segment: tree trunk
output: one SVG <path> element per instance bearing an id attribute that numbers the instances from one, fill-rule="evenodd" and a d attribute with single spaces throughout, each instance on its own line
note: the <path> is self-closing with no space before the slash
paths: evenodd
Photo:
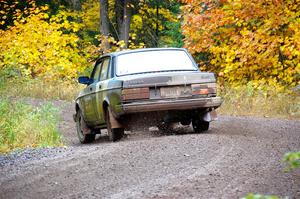
<path id="1" fill-rule="evenodd" d="M 73 10 L 80 11 L 81 9 L 81 4 L 80 0 L 67 0 L 68 4 Z"/>
<path id="2" fill-rule="evenodd" d="M 117 26 L 118 28 L 119 40 L 124 40 L 125 44 L 125 48 L 129 47 L 128 46 L 129 35 L 130 29 L 130 25 L 132 14 L 131 0 L 116 0 L 116 6 L 115 10 Z"/>
<path id="3" fill-rule="evenodd" d="M 81 9 L 81 4 L 80 0 L 72 0 L 73 4 L 73 9 L 77 11 L 80 11 Z"/>
<path id="4" fill-rule="evenodd" d="M 120 36 L 121 28 L 123 20 L 124 10 L 124 0 L 115 0 L 115 12 L 116 26 L 117 32 L 116 32 L 118 39 L 119 40 L 120 40 Z"/>
<path id="5" fill-rule="evenodd" d="M 156 38 L 155 43 L 155 47 L 158 47 L 159 35 L 159 4 L 157 1 L 156 6 L 156 20 L 155 35 Z"/>
<path id="6" fill-rule="evenodd" d="M 120 38 L 125 41 L 125 46 L 127 49 L 128 45 L 129 35 L 130 29 L 130 25 L 132 14 L 132 9 L 130 5 L 131 0 L 125 0 L 124 7 L 124 14 L 123 19 L 122 30 Z"/>
<path id="7" fill-rule="evenodd" d="M 100 0 L 100 31 L 102 35 L 106 37 L 106 40 L 109 35 L 109 24 L 108 7 L 108 0 Z M 110 47 L 108 41 L 104 41 L 105 43 L 106 48 L 108 48 Z"/>

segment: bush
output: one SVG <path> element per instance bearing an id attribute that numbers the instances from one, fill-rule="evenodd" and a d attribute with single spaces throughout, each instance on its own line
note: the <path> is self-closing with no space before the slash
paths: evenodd
<path id="1" fill-rule="evenodd" d="M 80 38 L 76 35 L 82 25 L 76 20 L 76 15 L 63 10 L 57 14 L 51 16 L 46 12 L 49 7 L 45 6 L 42 7 L 33 7 L 31 13 L 25 17 L 18 13 L 15 14 L 14 25 L 5 30 L 0 30 L 0 71 L 2 71 L 2 75 L 9 77 L 21 76 L 24 77 L 42 77 L 50 80 L 64 78 L 68 78 L 70 79 L 76 77 L 78 73 L 83 71 L 90 65 L 87 61 L 88 53 L 85 52 L 84 47 L 80 45 Z"/>
<path id="2" fill-rule="evenodd" d="M 287 170 L 288 171 L 299 168 L 300 166 L 300 151 L 296 152 L 290 152 L 285 154 L 284 159 L 284 163 L 285 161 L 288 165 Z"/>
<path id="3" fill-rule="evenodd" d="M 208 70 L 216 72 L 229 83 L 244 84 L 250 81 L 281 87 L 294 87 L 300 83 L 300 43 L 298 42 L 300 38 L 299 17 L 300 3 L 293 1 L 271 1 L 259 0 L 255 1 L 251 0 L 233 0 L 229 1 L 225 0 L 216 1 L 206 0 L 182 0 L 186 5 L 182 7 L 184 19 L 182 29 L 185 36 L 185 46 L 196 58 L 200 65 L 204 70 Z"/>
<path id="4" fill-rule="evenodd" d="M 58 131 L 57 127 L 59 119 L 58 110 L 50 104 L 46 104 L 39 107 L 33 107 L 22 102 L 2 98 L 0 101 L 0 153 L 5 153 L 17 149 L 28 147 L 39 147 L 54 146 L 58 146 L 62 145 L 61 135 Z"/>
<path id="5" fill-rule="evenodd" d="M 249 194 L 245 197 L 241 199 L 279 199 L 279 197 L 277 196 L 272 196 L 264 195 L 249 193 L 251 194 Z"/>

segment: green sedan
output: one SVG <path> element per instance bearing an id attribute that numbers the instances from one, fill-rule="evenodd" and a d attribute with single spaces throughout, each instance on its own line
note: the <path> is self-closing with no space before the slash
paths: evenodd
<path id="1" fill-rule="evenodd" d="M 79 83 L 88 85 L 79 94 L 75 102 L 75 109 L 74 120 L 76 123 L 78 137 L 81 143 L 88 143 L 93 141 L 97 133 L 106 128 L 111 141 L 116 141 L 122 138 L 124 134 L 124 130 L 129 130 L 137 125 L 150 126 L 156 125 L 161 131 L 169 131 L 172 125 L 179 122 L 183 125 L 192 125 L 195 132 L 200 133 L 208 130 L 210 122 L 216 119 L 216 114 L 215 109 L 221 105 L 222 99 L 216 95 L 216 80 L 214 74 L 200 71 L 191 55 L 184 48 L 145 48 L 147 49 L 132 50 L 117 52 L 104 55 L 99 58 L 96 63 L 90 77 L 79 77 Z"/>

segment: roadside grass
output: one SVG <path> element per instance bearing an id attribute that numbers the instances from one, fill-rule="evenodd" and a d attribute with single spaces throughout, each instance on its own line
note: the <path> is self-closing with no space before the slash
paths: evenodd
<path id="1" fill-rule="evenodd" d="M 79 91 L 84 87 L 75 81 L 65 80 L 46 81 L 42 79 L 25 79 L 19 78 L 21 79 L 15 78 L 10 79 L 6 78 L 4 79 L 0 79 L 0 96 L 19 97 L 27 97 L 44 99 L 53 100 L 62 100 L 71 101 L 75 99 L 79 92 Z"/>
<path id="2" fill-rule="evenodd" d="M 238 116 L 254 116 L 278 118 L 293 119 L 300 119 L 300 91 L 295 90 L 283 91 L 279 92 L 275 89 L 268 88 L 267 90 L 263 90 L 255 89 L 251 86 L 247 85 L 236 87 L 230 87 L 226 86 L 219 90 L 219 95 L 223 97 L 223 103 L 218 110 L 219 114 Z"/>
<path id="3" fill-rule="evenodd" d="M 285 154 L 283 160 L 287 165 L 286 169 L 284 170 L 287 172 L 289 172 L 295 169 L 298 169 L 300 166 L 300 151 L 295 151 L 297 152 L 289 152 Z"/>
<path id="4" fill-rule="evenodd" d="M 15 150 L 30 147 L 32 147 L 63 146 L 61 135 L 58 130 L 59 115 L 59 111 L 52 105 L 48 103 L 43 105 L 39 107 L 33 107 L 22 102 L 23 101 L 18 101 L 12 100 L 8 98 L 0 98 L 0 153 L 6 153 Z"/>
<path id="5" fill-rule="evenodd" d="M 255 194 L 251 193 L 249 194 L 245 197 L 241 198 L 244 199 L 281 199 L 277 196 L 273 195 L 267 195 Z"/>

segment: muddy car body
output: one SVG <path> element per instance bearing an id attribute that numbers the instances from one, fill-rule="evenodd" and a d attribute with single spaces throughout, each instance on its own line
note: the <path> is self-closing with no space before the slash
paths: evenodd
<path id="1" fill-rule="evenodd" d="M 80 141 L 83 143 L 92 142 L 95 138 L 95 134 L 100 132 L 100 129 L 107 128 L 110 140 L 115 141 L 121 138 L 125 129 L 130 129 L 134 124 L 145 123 L 148 125 L 155 125 L 164 131 L 168 130 L 172 123 L 179 122 L 183 125 L 192 125 L 196 132 L 202 132 L 208 130 L 209 126 L 209 122 L 215 118 L 215 109 L 221 105 L 222 99 L 216 95 L 216 80 L 213 73 L 203 72 L 199 71 L 197 65 L 191 56 L 185 49 L 179 48 L 153 48 L 118 52 L 105 55 L 99 58 L 90 77 L 79 77 L 79 83 L 86 84 L 86 88 L 82 90 L 76 100 L 76 114 L 73 115 L 77 125 L 77 133 Z"/>

